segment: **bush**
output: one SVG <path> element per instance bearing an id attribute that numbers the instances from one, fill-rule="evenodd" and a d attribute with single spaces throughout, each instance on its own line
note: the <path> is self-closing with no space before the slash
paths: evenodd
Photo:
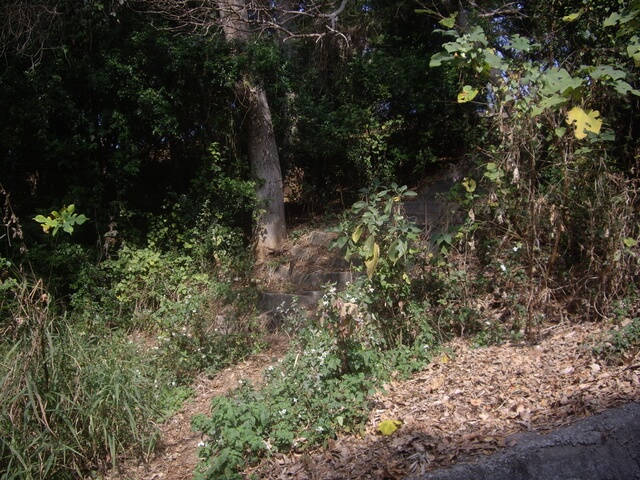
<path id="1" fill-rule="evenodd" d="M 157 361 L 157 367 L 182 384 L 189 382 L 194 375 L 204 370 L 215 371 L 253 351 L 259 335 L 253 320 L 257 294 L 253 288 L 244 284 L 241 277 L 203 273 L 191 256 L 169 252 L 164 253 L 152 248 L 134 249 L 124 246 L 118 258 L 105 261 L 100 266 L 84 269 L 81 286 L 73 298 L 74 316 L 78 322 L 89 326 L 96 331 L 107 332 L 114 330 L 142 332 L 151 346 L 150 354 Z"/>
<path id="2" fill-rule="evenodd" d="M 332 323 L 336 335 L 345 339 L 365 324 L 379 330 L 386 348 L 412 343 L 415 332 L 411 325 L 412 321 L 405 310 L 411 296 L 411 281 L 409 270 L 417 260 L 419 251 L 416 246 L 421 231 L 403 215 L 402 198 L 416 196 L 415 192 L 409 191 L 406 186 L 392 185 L 386 188 L 375 181 L 372 188 L 361 190 L 362 200 L 355 203 L 347 214 L 346 218 L 336 229 L 340 234 L 331 247 L 343 249 L 346 259 L 352 262 L 352 268 L 367 275 L 359 278 L 349 291 L 335 298 L 324 298 L 323 305 L 329 308 L 321 313 Z"/>

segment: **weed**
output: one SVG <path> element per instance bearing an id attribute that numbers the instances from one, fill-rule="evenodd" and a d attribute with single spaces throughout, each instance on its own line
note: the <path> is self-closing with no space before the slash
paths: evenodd
<path id="1" fill-rule="evenodd" d="M 0 465 L 5 472 L 11 472 L 11 478 L 32 479 L 62 478 L 83 475 L 87 468 L 96 468 L 107 458 L 111 458 L 111 466 L 116 466 L 118 457 L 131 449 L 142 456 L 153 449 L 158 434 L 152 419 L 157 417 L 155 395 L 149 363 L 138 355 L 137 348 L 123 337 L 115 336 L 103 339 L 71 327 L 67 319 L 52 315 L 41 281 L 31 285 L 22 281 L 14 291 L 22 315 L 14 317 L 14 323 L 1 343 L 0 388 Z"/>

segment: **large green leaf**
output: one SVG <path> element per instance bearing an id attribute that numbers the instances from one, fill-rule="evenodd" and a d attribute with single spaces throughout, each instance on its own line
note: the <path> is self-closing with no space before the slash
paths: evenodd
<path id="1" fill-rule="evenodd" d="M 573 90 L 580 88 L 582 85 L 583 80 L 580 78 L 573 78 L 566 69 L 560 68 L 561 69 L 553 68 L 546 72 L 543 76 L 545 87 L 543 93 L 547 95 L 551 95 L 556 93 L 568 98 L 572 95 Z"/>
<path id="2" fill-rule="evenodd" d="M 432 56 L 430 60 L 429 66 L 433 68 L 434 67 L 438 67 L 445 63 L 449 62 L 455 58 L 451 55 L 443 52 L 439 52 Z"/>

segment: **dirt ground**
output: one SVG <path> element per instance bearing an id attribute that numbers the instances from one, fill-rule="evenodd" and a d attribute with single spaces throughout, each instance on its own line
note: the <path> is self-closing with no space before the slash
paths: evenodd
<path id="1" fill-rule="evenodd" d="M 572 324 L 565 322 L 544 327 L 536 344 L 514 343 L 475 349 L 467 340 L 455 339 L 427 368 L 405 381 L 394 381 L 374 398 L 372 411 L 364 432 L 357 436 L 344 436 L 331 441 L 322 449 L 275 456 L 248 470 L 245 474 L 267 479 L 395 479 L 419 475 L 481 455 L 493 454 L 509 446 L 509 435 L 527 431 L 549 432 L 596 413 L 640 399 L 640 360 L 636 354 L 625 365 L 613 366 L 604 364 L 591 353 L 590 345 L 601 338 L 609 326 L 599 323 Z M 231 391 L 243 377 L 258 383 L 265 368 L 283 355 L 288 347 L 286 338 L 276 335 L 271 338 L 272 345 L 268 350 L 236 366 L 222 371 L 213 379 L 201 378 L 196 387 L 196 394 L 179 413 L 162 426 L 162 448 L 145 464 L 124 466 L 121 474 L 112 478 L 135 480 L 186 480 L 192 478 L 197 459 L 198 443 L 203 439 L 190 428 L 191 417 L 197 413 L 208 413 L 211 397 Z M 402 421 L 402 426 L 393 435 L 381 436 L 376 427 L 385 419 Z"/>

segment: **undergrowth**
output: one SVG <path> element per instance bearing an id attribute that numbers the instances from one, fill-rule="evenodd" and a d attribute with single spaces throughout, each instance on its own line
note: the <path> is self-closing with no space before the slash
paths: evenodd
<path id="1" fill-rule="evenodd" d="M 206 440 L 202 442 L 199 454 L 202 461 L 196 474 L 196 479 L 227 478 L 244 478 L 241 472 L 258 463 L 260 459 L 280 452 L 303 451 L 323 444 L 340 433 L 358 433 L 362 431 L 371 407 L 370 398 L 375 391 L 382 390 L 385 382 L 400 371 L 407 375 L 423 367 L 432 353 L 432 349 L 421 346 L 400 348 L 386 351 L 356 347 L 349 352 L 354 359 L 349 373 L 343 373 L 342 354 L 333 337 L 326 329 L 317 326 L 302 330 L 295 346 L 285 358 L 265 371 L 265 384 L 259 389 L 243 381 L 231 395 L 213 398 L 211 416 L 200 415 L 193 419 L 193 427 L 204 434 Z"/>
<path id="2" fill-rule="evenodd" d="M 93 336 L 89 331 L 74 328 L 67 318 L 56 316 L 40 283 L 33 285 L 21 283 L 15 286 L 15 301 L 22 316 L 15 316 L 3 324 L 3 340 L 0 346 L 1 365 L 0 406 L 0 468 L 4 473 L 2 479 L 50 479 L 83 477 L 90 470 L 105 467 L 104 463 L 109 458 L 112 468 L 125 450 L 143 456 L 154 448 L 158 433 L 155 423 L 158 392 L 154 384 L 151 366 L 123 336 L 116 334 L 109 337 Z"/>
<path id="3" fill-rule="evenodd" d="M 85 478 L 116 469 L 123 457 L 146 458 L 155 448 L 159 433 L 158 424 L 173 415 L 192 393 L 191 380 L 201 372 L 213 373 L 259 349 L 260 332 L 255 321 L 255 291 L 243 275 L 242 262 L 246 259 L 236 235 L 215 225 L 190 236 L 194 242 L 204 236 L 209 240 L 189 249 L 160 249 L 157 244 L 162 232 L 151 235 L 146 248 L 121 245 L 96 265 L 80 254 L 72 258 L 64 253 L 76 249 L 67 239 L 52 241 L 48 262 L 52 274 L 45 281 L 27 262 L 47 253 L 36 249 L 19 264 L 0 257 L 0 479 L 45 480 Z M 57 289 L 61 277 L 56 273 L 74 270 L 63 289 Z M 71 292 L 67 297 L 57 300 L 51 291 Z"/>

